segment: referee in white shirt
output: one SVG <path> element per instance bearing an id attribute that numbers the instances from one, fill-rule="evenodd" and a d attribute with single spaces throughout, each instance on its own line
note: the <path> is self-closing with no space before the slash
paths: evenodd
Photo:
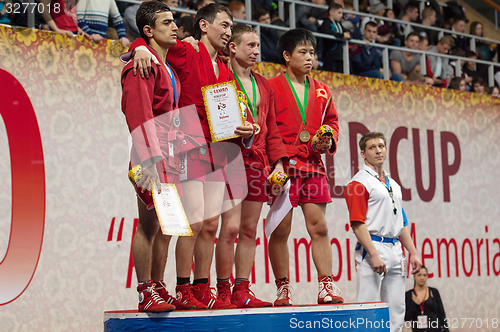
<path id="1" fill-rule="evenodd" d="M 391 325 L 391 332 L 401 331 L 404 323 L 405 305 L 405 277 L 407 273 L 407 262 L 402 245 L 409 251 L 412 268 L 411 274 L 419 271 L 421 263 L 407 227 L 408 223 L 402 207 L 402 195 L 400 186 L 383 170 L 383 164 L 387 156 L 386 139 L 382 133 L 370 132 L 362 137 L 359 144 L 365 163 L 359 172 L 352 178 L 345 191 L 345 197 L 350 215 L 351 226 L 358 240 L 355 255 L 357 266 L 357 302 L 367 302 L 384 301 L 388 302 Z"/>

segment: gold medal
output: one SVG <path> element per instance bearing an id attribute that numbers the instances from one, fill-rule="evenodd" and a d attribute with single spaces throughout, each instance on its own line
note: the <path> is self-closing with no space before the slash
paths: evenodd
<path id="1" fill-rule="evenodd" d="M 301 142 L 306 143 L 310 140 L 311 135 L 307 131 L 303 131 L 299 134 L 299 138 Z"/>
<path id="2" fill-rule="evenodd" d="M 259 134 L 261 130 L 261 127 L 257 124 L 255 123 L 253 124 L 254 128 L 254 134 Z"/>

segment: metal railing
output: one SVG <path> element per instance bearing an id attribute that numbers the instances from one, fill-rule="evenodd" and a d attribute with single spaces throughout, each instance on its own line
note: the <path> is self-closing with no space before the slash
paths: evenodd
<path id="1" fill-rule="evenodd" d="M 461 63 L 467 61 L 488 65 L 488 82 L 489 86 L 494 86 L 494 67 L 500 67 L 500 64 L 487 61 L 436 53 L 393 46 L 382 44 L 374 44 L 374 46 L 382 49 L 383 63 L 384 79 L 389 80 L 389 50 L 399 50 L 405 52 L 416 53 L 421 55 L 420 60 L 422 74 L 426 74 L 426 56 L 430 55 L 443 58 L 453 59 L 457 61 L 455 76 L 461 76 Z M 469 34 L 456 32 L 441 28 L 431 26 L 427 26 L 417 23 L 394 19 L 376 15 L 359 12 L 357 6 L 359 1 L 353 0 L 355 11 L 344 10 L 345 13 L 382 20 L 385 22 L 404 24 L 406 28 L 413 27 L 429 30 L 437 31 L 440 39 L 445 33 L 465 37 L 470 39 L 470 47 L 474 52 L 476 48 L 476 41 L 482 41 L 488 43 L 492 43 L 500 44 L 500 41 L 493 40 Z M 337 39 L 333 36 L 314 32 L 313 34 L 317 37 L 342 41 L 344 42 L 343 58 L 344 68 L 344 74 L 350 74 L 349 55 L 348 48 L 350 44 L 366 45 L 365 41 Z M 279 3 L 289 3 L 289 28 L 295 28 L 296 19 L 295 12 L 295 6 L 299 5 L 328 10 L 328 6 L 314 4 L 297 0 L 283 0 Z M 258 24 L 255 22 L 244 22 L 253 25 Z M 247 8 L 247 12 L 252 9 Z M 388 3 L 393 3 L 389 0 Z"/>
<path id="2" fill-rule="evenodd" d="M 488 82 L 489 86 L 494 86 L 494 72 L 495 67 L 500 67 L 499 63 L 490 62 L 481 60 L 436 53 L 393 46 L 376 43 L 372 46 L 382 49 L 383 64 L 382 66 L 384 79 L 389 80 L 389 50 L 397 50 L 407 52 L 420 54 L 421 73 L 426 74 L 426 56 L 432 56 L 456 60 L 455 75 L 461 77 L 461 64 L 468 61 L 480 64 L 488 65 Z M 295 27 L 296 18 L 295 15 L 295 8 L 296 4 L 325 9 L 329 7 L 314 4 L 297 0 L 283 0 L 278 2 L 278 13 L 280 18 L 284 19 L 285 13 L 285 8 L 284 3 L 289 3 L 289 27 L 285 27 L 261 23 L 249 20 L 244 20 L 234 19 L 235 22 L 254 26 L 259 34 L 261 28 L 268 28 L 283 31 L 287 31 Z M 345 10 L 344 12 L 351 14 L 383 20 L 389 22 L 405 24 L 415 27 L 438 31 L 441 37 L 445 32 L 452 34 L 471 38 L 471 49 L 475 49 L 475 41 L 478 40 L 490 43 L 500 44 L 500 41 L 493 40 L 463 33 L 453 32 L 448 30 L 395 19 L 354 11 Z M 349 53 L 349 44 L 367 45 L 364 41 L 351 39 L 351 40 L 338 39 L 330 35 L 314 32 L 313 33 L 316 37 L 343 41 L 343 52 L 344 74 L 350 74 Z M 196 11 L 186 9 L 177 7 L 170 8 L 176 12 L 186 13 L 194 15 Z M 245 0 L 247 17 L 251 19 L 252 5 L 252 1 Z M 135 0 L 116 0 L 140 5 L 143 1 Z M 28 0 L 34 4 L 35 0 Z M 34 17 L 32 26 L 34 28 Z M 258 60 L 261 61 L 260 54 Z"/>

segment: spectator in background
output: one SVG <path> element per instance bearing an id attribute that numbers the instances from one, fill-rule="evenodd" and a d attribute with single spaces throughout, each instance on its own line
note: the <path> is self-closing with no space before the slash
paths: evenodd
<path id="1" fill-rule="evenodd" d="M 352 66 L 352 73 L 355 75 L 381 79 L 383 79 L 382 56 L 379 49 L 375 45 L 375 39 L 377 35 L 377 26 L 375 22 L 367 22 L 363 34 L 366 45 L 362 45 L 356 44 L 351 51 L 350 61 Z M 402 81 L 401 76 L 393 73 L 390 77 L 391 80 L 396 81 Z"/>
<path id="2" fill-rule="evenodd" d="M 319 61 L 319 58 L 317 53 L 315 53 L 314 56 L 312 63 L 312 69 L 315 70 L 323 70 Z"/>
<path id="3" fill-rule="evenodd" d="M 429 75 L 425 75 L 424 78 L 424 83 L 421 85 L 429 86 L 429 87 L 434 85 L 434 81 L 432 77 Z"/>
<path id="4" fill-rule="evenodd" d="M 450 84 L 448 85 L 448 89 L 456 90 L 464 92 L 466 91 L 466 84 L 464 78 L 460 77 L 454 77 L 453 79 L 452 77 Z"/>
<path id="5" fill-rule="evenodd" d="M 492 43 L 488 44 L 483 41 L 476 40 L 476 50 L 480 59 L 487 61 L 492 61 L 496 53 L 496 45 L 498 44 Z M 470 28 L 470 34 L 476 36 L 483 37 L 483 23 L 475 21 L 471 23 Z"/>
<path id="6" fill-rule="evenodd" d="M 447 325 L 445 312 L 439 292 L 436 288 L 428 287 L 426 284 L 428 277 L 428 272 L 426 267 L 422 265 L 419 271 L 414 276 L 414 287 L 405 293 L 405 321 L 411 321 L 412 331 L 441 332 L 449 332 Z M 421 322 L 420 317 L 425 317 L 425 325 L 422 329 L 417 327 L 417 322 Z"/>
<path id="7" fill-rule="evenodd" d="M 276 50 L 276 46 L 279 38 L 277 31 L 273 29 L 261 27 L 261 31 L 260 35 L 261 41 L 261 55 L 262 61 L 275 63 L 279 63 L 279 58 L 278 54 Z M 253 19 L 260 23 L 267 24 L 271 24 L 270 12 L 266 9 L 261 7 L 256 9 L 253 15 Z"/>
<path id="8" fill-rule="evenodd" d="M 127 32 L 133 41 L 134 40 L 140 37 L 140 33 L 137 26 L 136 21 L 136 16 L 138 9 L 140 6 L 140 4 L 134 4 L 129 6 L 125 9 L 123 19 L 125 27 Z M 143 0 L 143 2 L 150 1 L 152 0 Z"/>
<path id="9" fill-rule="evenodd" d="M 176 24 L 178 28 L 177 35 L 177 39 L 182 40 L 186 38 L 194 35 L 194 29 L 195 19 L 191 16 L 182 16 L 176 20 Z"/>
<path id="10" fill-rule="evenodd" d="M 83 35 L 90 37 L 80 28 L 79 28 L 73 17 L 67 14 L 67 12 L 64 0 L 41 0 L 41 4 L 43 4 L 43 8 L 48 10 L 44 10 L 41 14 L 45 21 L 49 26 L 51 30 L 57 33 L 62 34 L 66 34 L 73 38 L 74 34 Z"/>
<path id="11" fill-rule="evenodd" d="M 500 88 L 496 85 L 491 88 L 490 95 L 493 97 L 499 97 L 500 95 Z"/>
<path id="12" fill-rule="evenodd" d="M 444 76 L 443 78 L 452 79 L 450 78 L 456 77 L 455 76 L 457 72 L 457 67 L 458 63 L 463 64 L 462 62 L 458 62 L 458 60 L 456 59 L 450 59 L 447 67 L 445 67 Z M 460 57 L 465 57 L 466 52 L 459 48 L 452 48 L 449 53 L 450 55 Z"/>
<path id="13" fill-rule="evenodd" d="M 422 12 L 422 20 L 421 24 L 427 26 L 435 26 L 437 18 L 436 11 L 431 7 L 426 7 Z M 435 30 L 420 28 L 415 29 L 419 34 L 421 36 L 427 37 L 429 45 L 437 45 L 439 37 L 439 32 Z"/>
<path id="14" fill-rule="evenodd" d="M 455 42 L 455 47 L 453 48 L 460 48 L 464 50 L 464 51 L 468 51 L 469 49 L 469 39 L 463 36 L 457 35 L 451 32 L 451 36 L 454 38 Z M 466 33 L 465 32 L 466 24 L 468 20 L 467 19 L 462 17 L 463 18 L 457 18 L 454 22 L 452 26 L 452 32 Z"/>
<path id="15" fill-rule="evenodd" d="M 485 93 L 486 88 L 484 80 L 480 77 L 476 77 L 472 80 L 471 85 L 472 88 L 471 91 L 477 93 Z"/>
<path id="16" fill-rule="evenodd" d="M 385 12 L 386 6 L 379 0 L 370 0 L 370 13 L 374 15 L 383 16 Z M 365 28 L 366 23 L 370 21 L 373 21 L 377 23 L 377 28 L 385 24 L 383 20 L 370 18 L 371 17 L 364 17 L 361 22 L 360 28 L 362 32 Z"/>
<path id="17" fill-rule="evenodd" d="M 314 32 L 318 32 L 318 28 L 321 22 L 318 22 L 324 19 L 325 15 L 325 10 L 321 8 L 317 8 L 303 5 L 297 5 L 296 9 L 297 27 L 301 27 L 309 30 Z M 326 5 L 326 0 L 311 0 L 312 4 L 322 5 Z"/>
<path id="18" fill-rule="evenodd" d="M 477 67 L 475 62 L 471 61 L 468 61 L 463 65 L 462 70 L 462 77 L 464 77 L 465 81 L 468 86 L 470 91 L 473 91 L 473 85 L 471 84 L 474 78 L 480 78 L 481 74 L 477 71 Z M 477 59 L 477 54 L 471 51 L 467 51 L 465 55 L 465 57 L 469 58 L 470 59 Z"/>
<path id="19" fill-rule="evenodd" d="M 362 37 L 362 33 L 359 27 L 360 26 L 360 22 L 361 20 L 359 15 L 349 14 L 345 14 L 342 21 L 342 25 L 345 30 L 345 31 L 349 31 L 351 35 L 351 38 L 356 39 L 361 39 Z M 354 11 L 354 9 L 353 4 L 351 0 L 344 2 L 344 9 L 347 10 Z"/>
<path id="20" fill-rule="evenodd" d="M 409 73 L 406 80 L 405 79 L 405 83 L 409 84 L 418 85 L 423 85 L 425 82 L 425 76 L 421 74 L 420 69 L 421 68 L 415 68 Z"/>
<path id="21" fill-rule="evenodd" d="M 376 41 L 382 44 L 390 45 L 394 45 L 400 47 L 401 45 L 400 40 L 395 38 L 392 32 L 393 30 L 394 22 L 384 21 L 384 24 L 378 27 L 378 35 L 376 39 Z M 391 9 L 386 9 L 384 13 L 384 17 L 390 18 L 394 19 L 395 17 L 394 11 Z"/>
<path id="22" fill-rule="evenodd" d="M 434 84 L 443 84 L 442 78 L 446 80 L 452 77 L 445 75 L 445 68 L 448 68 L 449 58 L 445 58 L 439 57 L 432 55 L 427 55 L 428 66 L 428 74 L 434 78 Z M 454 39 L 450 36 L 443 36 L 436 46 L 429 49 L 429 52 L 437 53 L 442 54 L 448 54 L 454 45 Z"/>
<path id="23" fill-rule="evenodd" d="M 120 41 L 123 47 L 127 47 L 130 43 L 126 36 L 126 32 L 122 17 L 121 16 L 114 0 L 79 0 L 76 8 L 78 25 L 85 33 L 89 34 L 93 41 L 99 42 L 107 37 L 108 23 L 110 17 L 118 35 Z"/>
<path id="24" fill-rule="evenodd" d="M 246 20 L 246 13 L 245 4 L 239 1 L 231 1 L 228 5 L 228 7 L 232 14 L 234 19 Z"/>
<path id="25" fill-rule="evenodd" d="M 341 73 L 343 73 L 343 47 L 345 42 L 331 39 L 323 39 L 323 70 Z M 350 32 L 344 32 L 341 22 L 343 15 L 343 7 L 339 4 L 335 3 L 331 3 L 328 10 L 328 18 L 324 20 L 319 32 L 333 36 L 339 39 L 350 39 Z"/>
<path id="26" fill-rule="evenodd" d="M 418 5 L 412 2 L 408 2 L 405 6 L 403 10 L 403 15 L 400 19 L 404 21 L 411 22 L 416 22 L 419 16 Z M 402 45 L 405 40 L 405 36 L 409 33 L 413 31 L 412 27 L 407 24 L 397 23 L 393 25 L 393 35 L 401 41 Z"/>
<path id="27" fill-rule="evenodd" d="M 183 8 L 183 7 L 179 5 L 179 1 L 177 0 L 159 0 L 168 6 L 170 8 L 175 20 L 183 16 L 188 16 L 189 14 L 177 12 L 174 10 L 171 9 L 176 8 L 178 7 L 181 8 Z"/>
<path id="28" fill-rule="evenodd" d="M 215 3 L 215 1 L 213 0 L 196 0 L 197 10 L 198 10 L 206 5 L 213 3 Z"/>
<path id="29" fill-rule="evenodd" d="M 12 0 L 13 7 L 13 13 L 10 14 L 9 17 L 13 26 L 17 26 L 28 27 L 28 10 L 23 9 L 27 6 L 23 6 L 24 1 L 20 0 Z M 49 30 L 50 26 L 46 23 L 38 9 L 39 9 L 40 0 L 36 0 L 33 2 L 37 5 L 34 7 L 35 21 L 35 29 L 42 29 Z M 15 9 L 16 7 L 20 9 L 17 12 Z M 4 8 L 6 12 L 8 8 Z"/>
<path id="30" fill-rule="evenodd" d="M 418 48 L 423 51 L 427 51 L 429 48 L 429 43 L 427 37 L 419 35 L 419 44 Z"/>
<path id="31" fill-rule="evenodd" d="M 261 8 L 265 9 L 269 11 L 273 10 L 273 0 L 256 0 L 252 1 L 252 9 L 257 10 L 255 9 Z"/>
<path id="32" fill-rule="evenodd" d="M 7 13 L 7 6 L 8 2 L 10 7 L 12 5 L 12 2 L 9 0 L 4 0 L 0 2 L 0 24 L 10 24 L 11 22 L 8 16 L 9 16 L 9 13 Z"/>
<path id="33" fill-rule="evenodd" d="M 405 81 L 409 72 L 416 68 L 420 69 L 420 54 L 409 52 L 405 52 L 396 50 L 391 53 L 390 58 L 391 68 L 394 73 L 401 75 L 402 79 Z M 406 48 L 415 50 L 418 49 L 419 40 L 419 36 L 416 32 L 411 32 L 407 37 L 405 41 L 405 46 Z"/>

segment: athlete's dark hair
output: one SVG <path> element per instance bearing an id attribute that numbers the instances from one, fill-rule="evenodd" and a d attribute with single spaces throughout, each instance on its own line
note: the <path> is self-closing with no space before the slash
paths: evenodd
<path id="1" fill-rule="evenodd" d="M 210 4 L 206 5 L 199 9 L 196 14 L 195 18 L 194 29 L 194 38 L 200 40 L 201 36 L 200 22 L 202 19 L 212 24 L 214 21 L 217 14 L 221 12 L 225 12 L 232 21 L 233 17 L 231 11 L 225 6 L 220 4 L 214 3 Z"/>
<path id="2" fill-rule="evenodd" d="M 385 145 L 387 144 L 386 141 L 386 139 L 383 133 L 377 132 L 370 132 L 362 136 L 359 142 L 359 146 L 361 150 L 361 151 L 365 151 L 367 141 L 372 140 L 370 139 L 375 139 L 379 138 L 383 139 Z"/>
<path id="3" fill-rule="evenodd" d="M 170 12 L 170 8 L 165 4 L 161 2 L 153 1 L 148 1 L 142 3 L 139 8 L 136 15 L 136 23 L 141 37 L 147 41 L 148 41 L 148 37 L 144 34 L 143 30 L 144 26 L 148 25 L 152 27 L 150 28 L 155 28 L 157 17 L 160 12 Z"/>
<path id="4" fill-rule="evenodd" d="M 317 43 L 315 36 L 308 30 L 300 28 L 296 28 L 298 29 L 293 29 L 286 32 L 279 38 L 277 45 L 277 50 L 280 60 L 281 64 L 286 65 L 286 62 L 283 56 L 283 52 L 288 51 L 291 55 L 298 44 L 311 44 L 315 50 Z"/>

